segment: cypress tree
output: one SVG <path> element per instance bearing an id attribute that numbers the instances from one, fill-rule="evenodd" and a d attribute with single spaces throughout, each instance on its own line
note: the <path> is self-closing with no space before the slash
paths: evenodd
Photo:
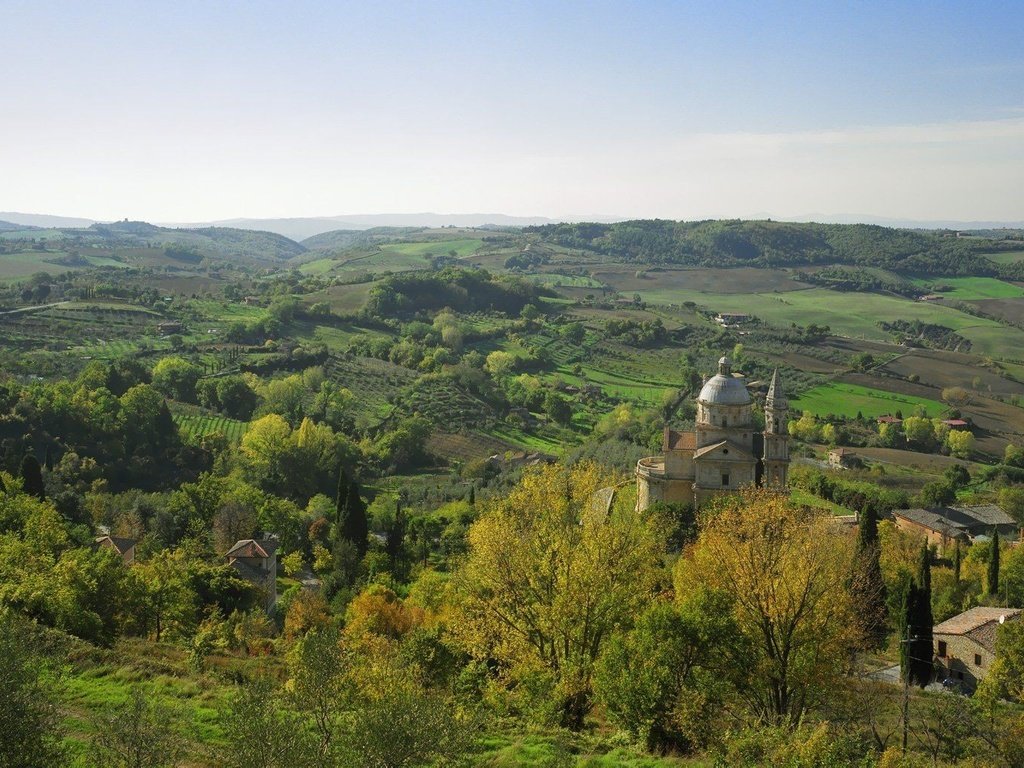
<path id="1" fill-rule="evenodd" d="M 24 492 L 41 500 L 45 500 L 45 490 L 40 463 L 33 454 L 26 454 L 21 462 L 20 473 L 23 483 L 23 488 Z"/>
<path id="2" fill-rule="evenodd" d="M 997 596 L 999 585 L 1000 557 L 999 546 L 999 535 L 997 529 L 993 529 L 991 548 L 991 552 L 988 565 L 988 594 L 992 596 Z"/>
<path id="3" fill-rule="evenodd" d="M 926 540 L 922 547 L 917 578 L 911 582 L 908 612 L 908 624 L 910 628 L 910 640 L 908 644 L 910 681 L 923 688 L 931 682 L 933 671 L 933 617 L 931 603 L 930 551 Z"/>
<path id="4" fill-rule="evenodd" d="M 406 530 L 406 517 L 401 505 L 401 500 L 396 500 L 394 517 L 387 527 L 386 534 L 385 550 L 389 558 L 393 572 L 397 575 L 401 561 Z"/>
<path id="5" fill-rule="evenodd" d="M 470 486 L 469 494 L 468 498 L 468 502 L 470 506 L 475 506 L 475 484 Z"/>
<path id="6" fill-rule="evenodd" d="M 862 513 L 858 531 L 857 560 L 858 565 L 851 586 L 853 597 L 859 607 L 859 613 L 863 622 L 863 627 L 869 646 L 876 647 L 882 644 L 886 633 L 887 623 L 886 590 L 880 564 L 880 548 L 878 540 L 877 516 L 872 504 L 868 504 Z"/>
<path id="7" fill-rule="evenodd" d="M 919 587 L 930 594 L 931 590 L 931 576 L 930 572 L 931 558 L 930 549 L 926 540 L 922 546 L 919 556 L 917 582 Z"/>
<path id="8" fill-rule="evenodd" d="M 961 578 L 961 547 L 960 540 L 956 538 L 953 562 L 953 567 L 955 583 L 959 585 Z"/>
<path id="9" fill-rule="evenodd" d="M 911 680 L 910 676 L 912 671 L 910 666 L 911 654 L 911 649 L 908 638 L 913 636 L 913 628 L 915 621 L 914 612 L 916 608 L 915 601 L 915 585 L 912 577 L 904 571 L 901 574 L 901 581 L 899 588 L 901 596 L 898 621 L 901 677 L 906 680 Z"/>
<path id="10" fill-rule="evenodd" d="M 913 579 L 909 579 L 904 592 L 900 646 L 900 658 L 902 674 L 909 683 L 924 688 L 931 680 L 933 667 L 932 658 L 932 641 L 930 628 L 924 624 L 925 602 L 930 598 Z"/>
<path id="11" fill-rule="evenodd" d="M 867 503 L 862 513 L 858 533 L 858 551 L 862 552 L 878 543 L 878 527 L 877 514 L 872 503 Z"/>
<path id="12" fill-rule="evenodd" d="M 358 484 L 355 480 L 347 477 L 346 473 L 342 470 L 339 477 L 338 493 L 336 499 L 336 538 L 350 542 L 354 546 L 360 559 L 365 555 L 368 548 L 368 523 L 366 513 L 366 505 L 360 495 Z"/>

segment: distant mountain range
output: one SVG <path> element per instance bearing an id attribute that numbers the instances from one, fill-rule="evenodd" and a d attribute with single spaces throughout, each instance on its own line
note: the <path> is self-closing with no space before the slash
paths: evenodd
<path id="1" fill-rule="evenodd" d="M 905 229 L 944 229 L 967 230 L 1014 229 L 1024 228 L 1024 220 L 1012 221 L 999 221 L 927 220 L 916 220 L 892 218 L 862 214 L 826 214 L 814 213 L 796 217 L 785 217 L 757 216 L 750 218 L 774 218 L 779 221 L 799 223 L 806 222 L 841 224 L 868 224 Z"/>
<path id="2" fill-rule="evenodd" d="M 97 221 L 90 219 L 40 214 L 8 212 L 0 212 L 0 221 L 24 226 L 48 228 L 77 228 L 88 227 Z"/>
<path id="3" fill-rule="evenodd" d="M 202 223 L 167 223 L 163 226 L 182 228 L 193 228 L 213 226 L 260 230 L 274 232 L 298 241 L 324 233 L 339 230 L 363 230 L 381 227 L 420 227 L 435 228 L 448 226 L 481 228 L 486 227 L 518 227 L 567 222 L 596 221 L 606 223 L 621 221 L 621 217 L 600 216 L 556 218 L 514 216 L 497 213 L 439 214 L 430 212 L 406 214 L 363 214 L 322 217 L 267 219 L 241 218 Z"/>
<path id="4" fill-rule="evenodd" d="M 555 218 L 536 216 L 532 217 L 479 213 L 454 214 L 420 213 L 383 213 L 291 218 L 240 218 L 214 221 L 183 223 L 161 223 L 163 227 L 178 229 L 199 229 L 218 227 L 275 233 L 299 242 L 324 233 L 340 230 L 366 230 L 381 227 L 422 227 L 433 228 L 449 226 L 482 228 L 489 227 L 518 227 L 548 224 L 586 222 L 612 223 L 626 220 L 630 217 L 592 215 Z M 796 217 L 781 217 L 764 214 L 744 218 L 793 222 L 811 222 L 844 224 L 863 223 L 906 229 L 996 230 L 1024 228 L 1024 221 L 1002 221 L 914 220 L 852 214 L 815 214 Z M 23 226 L 49 228 L 83 228 L 99 222 L 91 219 L 43 214 L 0 212 L 0 221 Z"/>

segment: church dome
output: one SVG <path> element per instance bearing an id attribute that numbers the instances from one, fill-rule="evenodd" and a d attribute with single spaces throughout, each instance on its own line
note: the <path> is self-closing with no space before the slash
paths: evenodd
<path id="1" fill-rule="evenodd" d="M 730 405 L 745 405 L 750 403 L 751 399 L 743 378 L 734 378 L 731 374 L 731 361 L 726 357 L 722 357 L 719 361 L 719 372 L 705 383 L 698 396 L 698 400 L 707 404 Z"/>

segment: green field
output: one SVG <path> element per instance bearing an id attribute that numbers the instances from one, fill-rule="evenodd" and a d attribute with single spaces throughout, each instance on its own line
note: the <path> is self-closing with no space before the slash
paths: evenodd
<path id="1" fill-rule="evenodd" d="M 338 262 L 332 258 L 321 258 L 303 264 L 299 266 L 299 270 L 302 274 L 309 275 L 322 275 L 331 271 Z"/>
<path id="2" fill-rule="evenodd" d="M 819 416 L 831 414 L 848 417 L 854 417 L 859 413 L 866 417 L 871 418 L 893 413 L 897 410 L 901 410 L 905 416 L 911 415 L 916 407 L 923 406 L 930 417 L 939 416 L 946 407 L 937 401 L 919 397 L 894 393 L 845 383 L 834 382 L 829 384 L 817 386 L 789 402 L 794 417 L 805 410 Z"/>
<path id="3" fill-rule="evenodd" d="M 224 301 L 209 299 L 195 299 L 190 302 L 190 307 L 199 314 L 216 321 L 228 322 L 253 320 L 258 319 L 267 312 L 263 307 L 246 305 L 241 302 Z"/>
<path id="4" fill-rule="evenodd" d="M 931 278 L 913 278 L 912 283 L 926 290 L 948 287 L 953 290 L 936 291 L 943 297 L 967 301 L 974 300 L 998 298 L 1016 298 L 1024 296 L 1024 288 L 998 279 L 987 277 Z"/>
<path id="5" fill-rule="evenodd" d="M 800 488 L 793 487 L 790 491 L 790 500 L 792 503 L 817 509 L 823 509 L 829 511 L 832 515 L 844 516 L 856 514 L 855 511 L 843 506 L 816 496 L 807 491 Z"/>
<path id="6" fill-rule="evenodd" d="M 985 255 L 988 260 L 997 264 L 1012 264 L 1024 260 L 1024 251 L 1017 251 L 1011 252 Z"/>
<path id="7" fill-rule="evenodd" d="M 371 337 L 386 338 L 390 336 L 381 330 L 360 328 L 355 326 L 347 326 L 341 327 L 295 323 L 291 329 L 296 339 L 324 344 L 333 354 L 346 350 L 352 341 L 358 337 Z"/>
<path id="8" fill-rule="evenodd" d="M 381 250 L 423 257 L 430 255 L 438 256 L 443 255 L 450 255 L 450 251 L 455 251 L 457 258 L 463 258 L 472 254 L 480 248 L 483 243 L 482 239 L 472 238 L 387 244 L 381 246 Z"/>
<path id="9" fill-rule="evenodd" d="M 357 312 L 365 303 L 370 290 L 373 286 L 373 282 L 356 283 L 336 285 L 316 292 L 308 294 L 304 297 L 304 303 L 310 306 L 316 303 L 325 302 L 330 306 L 332 313 L 345 314 Z"/>
<path id="10" fill-rule="evenodd" d="M 856 292 L 840 292 L 821 288 L 779 293 L 740 294 L 710 293 L 681 289 L 654 289 L 638 291 L 644 300 L 658 304 L 681 304 L 686 301 L 692 301 L 716 312 L 742 312 L 749 313 L 773 325 L 787 327 L 792 323 L 804 326 L 811 324 L 828 325 L 835 335 L 889 342 L 890 336 L 878 326 L 879 321 L 901 319 L 945 326 L 961 334 L 973 343 L 973 351 L 999 359 L 1024 360 L 1024 331 L 1002 325 L 994 320 L 972 316 L 950 307 L 880 294 Z"/>

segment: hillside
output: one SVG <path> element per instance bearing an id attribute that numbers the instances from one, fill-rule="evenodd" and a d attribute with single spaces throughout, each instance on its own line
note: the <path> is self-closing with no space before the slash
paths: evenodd
<path id="1" fill-rule="evenodd" d="M 361 230 L 353 229 L 339 229 L 317 234 L 301 241 L 301 245 L 309 251 L 338 251 L 377 244 L 383 242 L 388 242 L 412 236 L 423 231 L 423 228 L 409 227 L 377 227 L 370 229 Z"/>
<path id="2" fill-rule="evenodd" d="M 746 266 L 768 267 L 843 264 L 879 267 L 900 272 L 949 275 L 996 275 L 1000 269 L 985 256 L 1020 249 L 1019 243 L 978 238 L 966 238 L 859 224 L 786 223 L 770 221 L 726 221 L 676 222 L 664 220 L 639 220 L 612 224 L 563 224 L 524 228 L 524 232 L 539 235 L 543 242 L 570 248 L 583 249 L 629 262 L 717 267 Z"/>
<path id="3" fill-rule="evenodd" d="M 4 240 L 9 241 L 45 239 L 53 246 L 68 248 L 96 247 L 133 248 L 176 247 L 193 250 L 200 256 L 245 262 L 274 262 L 287 260 L 305 253 L 306 247 L 277 233 L 217 227 L 190 230 L 161 227 L 145 222 L 121 221 L 110 223 L 97 223 L 81 228 L 55 228 L 44 230 L 32 227 L 4 227 Z"/>

